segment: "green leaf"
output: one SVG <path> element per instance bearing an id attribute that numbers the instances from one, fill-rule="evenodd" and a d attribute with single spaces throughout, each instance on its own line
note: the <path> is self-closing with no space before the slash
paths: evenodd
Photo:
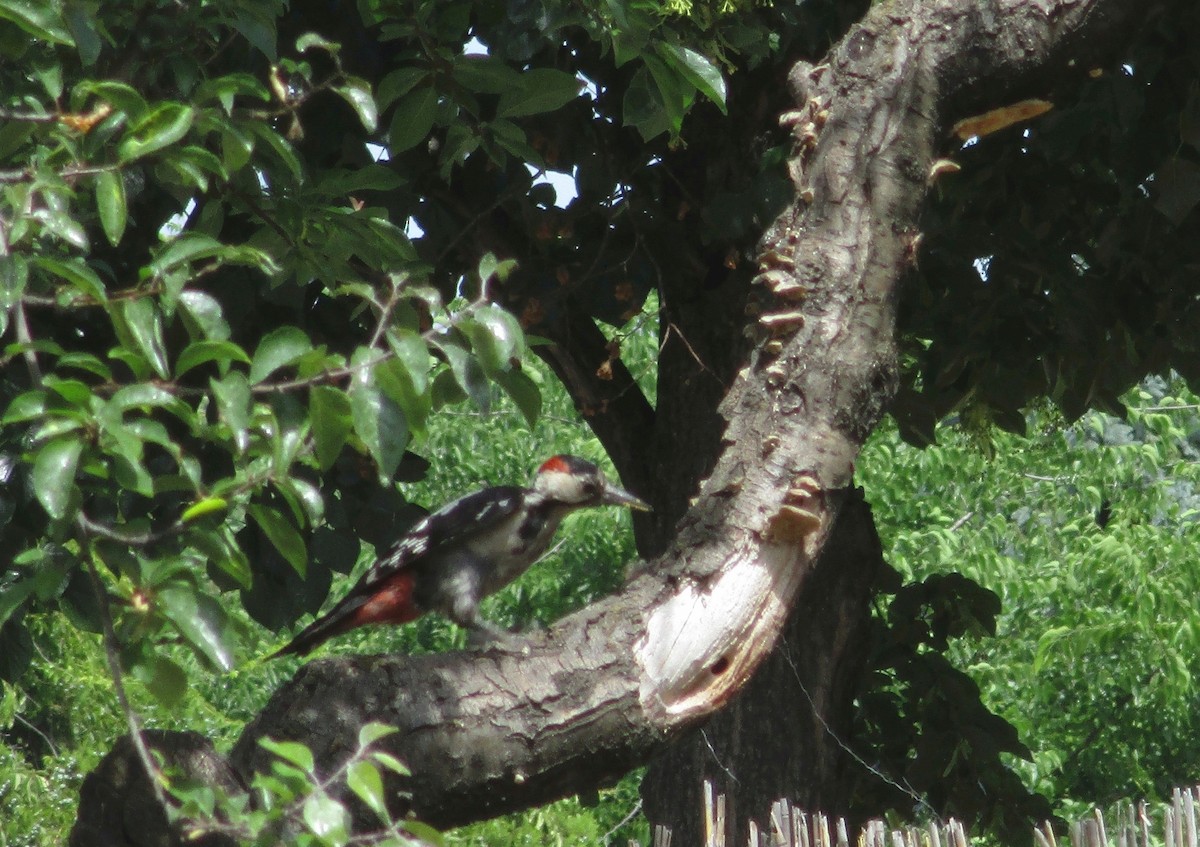
<path id="1" fill-rule="evenodd" d="M 404 832 L 420 843 L 431 845 L 431 847 L 443 847 L 445 840 L 441 832 L 429 825 L 415 820 L 405 820 L 404 825 Z"/>
<path id="2" fill-rule="evenodd" d="M 438 340 L 438 346 L 442 351 L 450 365 L 454 379 L 470 399 L 486 414 L 490 409 L 490 396 L 484 371 L 477 356 L 453 339 Z"/>
<path id="3" fill-rule="evenodd" d="M 250 589 L 253 584 L 253 576 L 246 555 L 238 544 L 228 523 L 223 523 L 212 530 L 200 530 L 189 533 L 188 538 L 192 545 L 203 558 L 234 580 L 241 589 Z"/>
<path id="4" fill-rule="evenodd" d="M 294 526 L 277 510 L 260 504 L 251 504 L 248 508 L 248 512 L 271 542 L 285 559 L 302 578 L 306 576 L 307 566 L 307 553 L 303 539 Z"/>
<path id="5" fill-rule="evenodd" d="M 418 332 L 393 328 L 387 332 L 387 341 L 398 362 L 402 365 L 415 393 L 422 394 L 427 390 L 432 360 L 427 344 Z"/>
<path id="6" fill-rule="evenodd" d="M 646 68 L 638 68 L 625 92 L 622 103 L 622 113 L 624 125 L 635 127 L 644 140 L 650 140 L 676 126 L 676 117 L 681 124 L 682 112 L 677 115 L 670 113 L 663 99 L 662 93 Z"/>
<path id="7" fill-rule="evenodd" d="M 726 97 L 726 85 L 724 77 L 718 68 L 704 56 L 692 49 L 678 45 L 661 43 L 658 47 L 658 52 L 671 67 L 678 72 L 700 92 L 717 105 L 723 114 L 727 114 Z"/>
<path id="8" fill-rule="evenodd" d="M 24 294 L 28 279 L 28 262 L 25 256 L 19 255 L 9 255 L 4 262 L 0 263 L 0 338 L 5 334 L 12 308 L 20 302 Z"/>
<path id="9" fill-rule="evenodd" d="M 120 415 L 132 408 L 148 409 L 153 408 L 164 408 L 186 421 L 194 417 L 191 408 L 168 390 L 157 385 L 144 383 L 126 386 L 115 393 L 105 406 L 115 414 Z"/>
<path id="10" fill-rule="evenodd" d="M 173 151 L 163 164 L 177 172 L 183 185 L 191 185 L 203 192 L 207 191 L 210 178 L 214 177 L 226 181 L 228 175 L 221 160 L 214 154 L 205 149 L 195 145 L 187 145 Z"/>
<path id="11" fill-rule="evenodd" d="M 1037 640 L 1035 657 L 1032 666 L 1033 673 L 1038 674 L 1043 670 L 1050 655 L 1055 646 L 1064 638 L 1072 633 L 1073 628 L 1066 626 L 1048 628 Z"/>
<path id="12" fill-rule="evenodd" d="M 313 755 L 307 747 L 299 742 L 287 741 L 276 741 L 270 738 L 263 737 L 258 739 L 259 745 L 277 757 L 298 767 L 306 773 L 311 775 L 316 770 Z"/>
<path id="13" fill-rule="evenodd" d="M 127 222 L 127 209 L 124 183 L 121 173 L 112 171 L 103 171 L 96 176 L 96 199 L 98 212 L 102 227 L 110 243 L 115 246 L 121 241 Z"/>
<path id="14" fill-rule="evenodd" d="M 400 731 L 393 726 L 377 721 L 373 721 L 364 725 L 358 732 L 358 745 L 360 750 L 369 747 L 381 738 L 386 738 L 390 735 L 394 735 Z"/>
<path id="15" fill-rule="evenodd" d="M 58 359 L 57 366 L 58 370 L 73 369 L 84 371 L 106 381 L 111 381 L 113 377 L 111 369 L 93 354 L 82 352 L 73 352 L 65 354 Z"/>
<path id="16" fill-rule="evenodd" d="M 42 388 L 22 393 L 13 399 L 5 411 L 3 418 L 0 418 L 0 423 L 8 424 L 24 422 L 38 418 L 45 414 L 46 408 L 47 394 Z"/>
<path id="17" fill-rule="evenodd" d="M 148 103 L 137 90 L 124 83 L 106 80 L 97 82 L 85 81 L 76 87 L 76 96 L 80 97 L 91 94 L 108 103 L 116 109 L 124 113 L 130 121 L 138 121 L 145 115 L 149 108 Z"/>
<path id="18" fill-rule="evenodd" d="M 216 667 L 224 671 L 230 671 L 235 664 L 230 645 L 232 635 L 230 622 L 223 607 L 215 599 L 199 593 L 192 586 L 174 585 L 158 590 L 154 595 L 166 615 L 190 644 Z"/>
<path id="19" fill-rule="evenodd" d="M 352 169 L 330 169 L 320 181 L 318 187 L 320 191 L 335 194 L 352 194 L 363 191 L 393 191 L 405 185 L 405 180 L 390 167 L 379 164 L 372 164 Z M 371 219 L 373 223 L 378 219 Z"/>
<path id="20" fill-rule="evenodd" d="M 30 0 L 0 0 L 0 18 L 10 20 L 36 40 L 74 47 L 74 42 L 61 17 L 61 5 L 47 2 L 34 2 Z"/>
<path id="21" fill-rule="evenodd" d="M 413 376 L 399 359 L 390 359 L 376 365 L 373 373 L 375 385 L 391 400 L 398 405 L 411 429 L 417 432 L 424 432 L 425 423 L 431 411 L 431 399 L 428 392 L 419 390 Z"/>
<path id="22" fill-rule="evenodd" d="M 259 383 L 276 370 L 293 363 L 313 348 L 308 335 L 298 328 L 286 325 L 273 331 L 263 338 L 255 352 L 250 370 L 249 379 L 251 384 Z"/>
<path id="23" fill-rule="evenodd" d="M 245 126 L 260 139 L 265 141 L 278 158 L 289 170 L 297 183 L 303 182 L 303 169 L 300 160 L 292 146 L 281 136 L 264 123 L 255 121 Z M 231 166 L 227 157 L 226 166 L 233 170 L 238 169 Z"/>
<path id="24" fill-rule="evenodd" d="M 398 69 L 387 74 L 379 84 L 377 90 L 376 100 L 379 109 L 384 110 L 398 98 L 406 94 L 427 78 L 429 74 L 428 70 L 422 68 L 408 67 Z"/>
<path id="25" fill-rule="evenodd" d="M 509 66 L 503 59 L 493 56 L 473 54 L 460 56 L 455 59 L 452 74 L 456 83 L 476 93 L 499 94 L 522 88 L 522 74 L 517 70 Z"/>
<path id="26" fill-rule="evenodd" d="M 73 434 L 81 430 L 84 424 L 79 415 L 73 415 L 66 417 L 54 417 L 43 421 L 30 432 L 29 439 L 30 446 L 36 446 L 69 434 Z"/>
<path id="27" fill-rule="evenodd" d="M 247 41 L 264 55 L 273 64 L 277 57 L 276 42 L 276 19 L 266 10 L 270 7 L 262 7 L 255 4 L 238 4 L 229 8 L 238 10 L 233 19 L 233 26 Z"/>
<path id="28" fill-rule="evenodd" d="M 322 50 L 331 54 L 337 54 L 340 50 L 340 44 L 329 40 L 315 32 L 307 32 L 298 37 L 295 43 L 295 52 L 302 53 L 314 48 Z"/>
<path id="29" fill-rule="evenodd" d="M 499 260 L 493 253 L 489 252 L 481 257 L 477 269 L 477 274 L 481 285 L 486 292 L 488 284 L 494 276 L 500 282 L 506 281 L 511 273 L 517 266 L 517 261 L 513 259 Z"/>
<path id="30" fill-rule="evenodd" d="M 96 273 L 79 258 L 74 258 L 64 261 L 44 256 L 38 256 L 33 259 L 34 265 L 65 280 L 94 302 L 102 304 L 108 301 L 104 284 Z"/>
<path id="31" fill-rule="evenodd" d="M 43 381 L 44 385 L 72 405 L 83 407 L 89 406 L 92 394 L 91 389 L 88 385 L 78 380 L 61 378 L 53 374 L 47 374 Z"/>
<path id="32" fill-rule="evenodd" d="M 401 776 L 410 776 L 412 771 L 402 762 L 390 754 L 382 751 L 371 751 L 370 756 L 382 766 Z"/>
<path id="33" fill-rule="evenodd" d="M 438 95 L 434 86 L 425 86 L 412 91 L 405 95 L 397 102 L 389 130 L 389 150 L 394 156 L 415 146 L 424 140 L 433 128 L 438 100 Z"/>
<path id="34" fill-rule="evenodd" d="M 175 373 L 177 378 L 193 368 L 210 361 L 219 362 L 221 372 L 226 370 L 229 363 L 234 361 L 249 364 L 251 360 L 240 346 L 229 341 L 219 340 L 200 340 L 192 343 L 181 352 L 176 362 Z"/>
<path id="35" fill-rule="evenodd" d="M 298 476 L 290 476 L 275 482 L 275 488 L 285 497 L 292 508 L 298 523 L 306 522 L 310 526 L 315 526 L 321 523 L 324 518 L 325 500 L 319 488 Z"/>
<path id="36" fill-rule="evenodd" d="M 348 840 L 349 813 L 342 804 L 328 795 L 323 793 L 310 795 L 303 806 L 303 818 L 310 830 L 326 845 L 342 845 Z"/>
<path id="37" fill-rule="evenodd" d="M 202 103 L 212 100 L 219 101 L 226 114 L 231 114 L 237 95 L 246 96 L 261 101 L 269 101 L 269 94 L 260 82 L 248 73 L 234 73 L 204 81 L 197 86 L 194 95 L 195 102 Z"/>
<path id="38" fill-rule="evenodd" d="M 158 253 L 148 267 L 154 276 L 162 276 L 175 267 L 179 267 L 201 258 L 207 258 L 219 255 L 226 248 L 221 242 L 203 233 L 188 232 L 182 234 L 170 241 L 168 245 Z"/>
<path id="39" fill-rule="evenodd" d="M 103 43 L 98 33 L 96 18 L 98 4 L 89 7 L 83 3 L 73 2 L 65 5 L 66 23 L 77 46 L 78 54 L 83 65 L 88 68 L 94 66 L 102 50 Z"/>
<path id="40" fill-rule="evenodd" d="M 694 90 L 676 69 L 655 55 L 643 56 L 643 62 L 650 73 L 659 92 L 672 133 L 677 134 L 681 130 L 683 118 L 694 99 Z"/>
<path id="41" fill-rule="evenodd" d="M 191 127 L 195 116 L 195 110 L 191 107 L 176 103 L 163 103 L 153 108 L 130 128 L 125 139 L 118 145 L 118 157 L 121 162 L 129 162 L 153 153 L 178 142 L 187 134 Z"/>
<path id="42" fill-rule="evenodd" d="M 25 577 L 6 587 L 0 594 L 0 628 L 7 621 L 33 591 L 36 585 L 36 580 L 32 577 Z"/>
<path id="43" fill-rule="evenodd" d="M 378 114 L 377 107 L 368 82 L 358 77 L 348 77 L 344 85 L 337 86 L 333 89 L 355 110 L 364 128 L 369 132 L 374 132 L 378 123 Z"/>
<path id="44" fill-rule="evenodd" d="M 532 115 L 556 110 L 577 97 L 583 85 L 576 77 L 563 71 L 550 68 L 536 68 L 520 74 L 521 88 L 507 90 L 501 95 L 496 114 L 508 118 Z"/>
<path id="45" fill-rule="evenodd" d="M 542 395 L 539 387 L 525 372 L 516 369 L 494 375 L 495 380 L 512 400 L 531 428 L 535 425 L 540 415 L 542 404 Z"/>
<path id="46" fill-rule="evenodd" d="M 113 438 L 111 442 L 104 445 L 110 455 L 113 472 L 113 479 L 121 489 L 134 492 L 146 498 L 152 497 L 154 493 L 154 481 L 143 461 L 143 445 L 140 439 L 126 435 Z"/>
<path id="47" fill-rule="evenodd" d="M 309 410 L 311 421 L 311 429 L 316 454 L 321 470 L 325 471 L 331 468 L 340 454 L 353 427 L 350 401 L 345 392 L 332 386 L 316 386 L 310 391 Z"/>
<path id="48" fill-rule="evenodd" d="M 56 191 L 47 190 L 42 192 L 42 197 L 46 200 L 45 207 L 37 210 L 30 220 L 35 220 L 40 223 L 45 232 L 63 241 L 78 250 L 86 252 L 90 249 L 87 234 L 80 222 L 73 216 L 74 208 L 68 205 L 66 198 Z"/>
<path id="49" fill-rule="evenodd" d="M 219 380 L 213 378 L 209 384 L 216 398 L 219 415 L 230 429 L 239 450 L 244 452 L 249 446 L 248 430 L 250 414 L 251 391 L 245 375 L 238 371 L 232 371 Z"/>
<path id="50" fill-rule="evenodd" d="M 218 497 L 208 497 L 195 503 L 189 507 L 181 514 L 180 519 L 181 523 L 187 523 L 209 514 L 216 512 L 224 511 L 228 507 L 228 503 L 224 498 Z"/>
<path id="51" fill-rule="evenodd" d="M 373 383 L 356 379 L 352 385 L 349 393 L 354 429 L 376 462 L 381 479 L 391 479 L 401 461 L 408 442 L 408 426 L 404 413 L 394 401 L 382 393 Z"/>
<path id="52" fill-rule="evenodd" d="M 180 295 L 179 304 L 189 325 L 189 330 L 194 335 L 198 333 L 208 339 L 222 340 L 230 338 L 230 328 L 224 317 L 221 304 L 212 296 L 204 292 L 193 290 L 187 290 Z"/>
<path id="53" fill-rule="evenodd" d="M 160 378 L 167 379 L 170 375 L 163 335 L 162 315 L 155 302 L 146 296 L 122 301 L 119 308 L 136 349 L 145 359 Z"/>
<path id="54" fill-rule="evenodd" d="M 471 319 L 462 322 L 459 327 L 468 335 L 484 369 L 490 374 L 511 370 L 514 361 L 519 362 L 519 354 L 524 346 L 524 335 L 518 322 L 510 313 L 497 307 L 488 307 L 472 311 Z"/>
<path id="55" fill-rule="evenodd" d="M 386 823 L 390 818 L 386 805 L 382 778 L 376 766 L 370 762 L 363 760 L 359 760 L 352 763 L 347 770 L 347 786 L 371 809 Z"/>
<path id="56" fill-rule="evenodd" d="M 151 656 L 133 664 L 132 673 L 160 703 L 164 707 L 171 708 L 179 704 L 187 690 L 188 680 L 186 672 L 174 661 L 162 656 Z"/>
<path id="57" fill-rule="evenodd" d="M 75 488 L 74 480 L 83 445 L 82 441 L 74 438 L 63 438 L 50 442 L 39 451 L 35 460 L 32 473 L 33 485 L 37 498 L 52 519 L 61 519 L 66 515 Z"/>
<path id="58" fill-rule="evenodd" d="M 249 163 L 254 147 L 254 141 L 250 134 L 237 127 L 226 125 L 220 129 L 220 147 L 223 164 L 227 170 L 232 173 L 239 171 Z"/>

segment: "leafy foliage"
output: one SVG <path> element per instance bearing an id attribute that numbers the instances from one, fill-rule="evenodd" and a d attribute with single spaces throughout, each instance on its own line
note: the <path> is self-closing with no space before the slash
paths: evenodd
<path id="1" fill-rule="evenodd" d="M 172 808 L 175 823 L 181 827 L 184 839 L 199 839 L 218 834 L 242 844 L 274 844 L 286 837 L 291 844 L 337 847 L 355 842 L 350 830 L 350 810 L 330 792 L 331 785 L 344 782 L 357 798 L 380 819 L 380 830 L 372 843 L 384 845 L 442 844 L 440 834 L 421 823 L 394 821 L 386 808 L 382 777 L 384 770 L 408 776 L 408 769 L 389 754 L 371 747 L 396 729 L 373 723 L 361 727 L 357 747 L 333 773 L 323 778 L 317 775 L 312 752 L 303 744 L 262 739 L 260 743 L 275 756 L 269 772 L 256 774 L 250 787 L 255 803 L 245 794 L 228 795 L 204 783 L 198 784 L 167 772 L 167 786 L 177 805 Z"/>
<path id="2" fill-rule="evenodd" d="M 899 572 L 918 581 L 899 589 L 883 616 L 890 628 L 881 643 L 880 668 L 894 681 L 870 694 L 863 713 L 876 733 L 906 749 L 897 739 L 914 723 L 929 731 L 928 707 L 942 699 L 959 727 L 900 764 L 892 776 L 921 792 L 944 790 L 940 767 L 958 768 L 996 756 L 1013 765 L 1030 788 L 1051 799 L 1064 817 L 1122 797 L 1168 797 L 1172 786 L 1191 780 L 1200 764 L 1200 748 L 1189 739 L 1197 719 L 1192 682 L 1199 668 L 1196 657 L 1195 575 L 1188 566 L 1197 542 L 1196 432 L 1200 432 L 1200 399 L 1179 379 L 1155 378 L 1125 398 L 1131 412 L 1125 421 L 1094 412 L 1069 429 L 1048 409 L 1031 416 L 1030 426 L 1040 433 L 1028 440 L 997 431 L 990 435 L 991 459 L 973 433 L 940 428 L 941 446 L 917 452 L 879 435 L 864 454 L 862 480 L 872 495 L 882 535 Z M 969 689 L 977 686 L 986 705 L 1017 731 L 959 710 L 979 701 Z M 905 673 L 914 663 L 941 676 L 941 684 Z M 968 635 L 947 645 L 945 635 Z"/>
<path id="3" fill-rule="evenodd" d="M 1 544 L 13 556 L 0 611 L 4 679 L 16 680 L 32 656 L 24 615 L 38 608 L 61 608 L 94 632 L 111 625 L 124 667 L 166 701 L 178 700 L 189 677 L 163 647 L 179 639 L 213 670 L 233 668 L 246 630 L 221 597 L 235 591 L 252 620 L 275 629 L 320 606 L 334 573 L 352 568 L 363 542 L 379 547 L 403 530 L 404 499 L 376 482 L 418 478 L 422 464 L 406 449 L 425 440 L 430 413 L 466 398 L 487 412 L 497 385 L 532 423 L 540 412 L 539 389 L 522 364 L 527 352 L 521 325 L 492 301 L 510 301 L 544 273 L 562 279 L 565 253 L 531 255 L 517 280 L 511 263 L 463 241 L 460 184 L 491 168 L 487 192 L 528 220 L 534 240 L 556 214 L 533 175 L 568 163 L 544 132 L 564 117 L 679 140 L 684 116 L 700 97 L 726 108 L 722 62 L 766 60 L 770 50 L 732 32 L 767 32 L 755 17 L 710 18 L 709 57 L 682 40 L 694 24 L 638 3 L 586 13 L 567 5 L 484 6 L 423 2 L 405 10 L 364 2 L 351 13 L 265 2 L 209 5 L 180 17 L 145 3 L 114 10 L 4 3 L 0 34 L 33 72 L 6 71 L 5 132 L 0 145 L 4 253 L 0 331 L 8 336 L 2 393 L 6 477 Z M 590 209 L 624 178 L 580 148 L 569 168 Z M 632 287 L 615 279 L 620 314 L 635 314 L 650 282 L 644 274 Z M 543 297 L 526 297 L 522 322 L 533 325 L 556 308 Z M 599 71 L 625 74 L 616 100 Z M 557 53 L 564 42 L 577 43 L 574 67 Z M 554 223 L 566 252 L 578 237 Z M 386 59 L 363 42 L 388 45 Z M 597 265 L 596 254 L 571 263 Z"/>
<path id="4" fill-rule="evenodd" d="M 896 409 L 905 437 L 917 444 L 929 443 L 935 423 L 967 402 L 976 414 L 1014 432 L 1024 432 L 1024 409 L 1038 398 L 1049 397 L 1071 421 L 1091 407 L 1119 415 L 1121 396 L 1143 378 L 1173 369 L 1196 384 L 1200 316 L 1192 267 L 1197 247 L 1192 234 L 1200 169 L 1199 98 L 1193 85 L 1199 45 L 1194 37 L 1196 9 L 1189 9 L 1176 22 L 1154 24 L 1122 60 L 1111 67 L 1091 69 L 1085 83 L 1053 92 L 1054 110 L 1038 120 L 970 141 L 946 152 L 963 170 L 939 179 L 923 221 L 921 259 L 902 304 L 909 369 Z"/>
<path id="5" fill-rule="evenodd" d="M 138 689 L 132 698 L 142 710 L 203 705 L 211 670 L 228 671 L 258 643 L 254 622 L 276 630 L 321 606 L 335 573 L 351 571 L 363 551 L 389 543 L 417 513 L 390 483 L 418 479 L 426 464 L 407 448 L 427 446 L 432 413 L 465 400 L 488 412 L 502 390 L 530 424 L 541 414 L 540 388 L 529 370 L 523 327 L 496 305 L 515 268 L 463 233 L 460 183 L 472 171 L 497 169 L 513 180 L 502 199 L 545 218 L 546 191 L 532 182 L 548 163 L 529 138 L 532 126 L 567 107 L 586 115 L 580 72 L 554 62 L 565 31 L 581 36 L 590 56 L 619 54 L 619 64 L 642 74 L 640 111 L 629 125 L 676 136 L 697 94 L 722 102 L 726 90 L 716 64 L 679 39 L 654 9 L 613 5 L 602 16 L 552 8 L 550 28 L 534 3 L 508 14 L 464 2 L 293 7 L 261 2 L 209 4 L 179 12 L 148 3 L 112 8 L 0 2 L 0 39 L 14 62 L 5 66 L 0 144 L 0 333 L 3 337 L 0 544 L 7 566 L 0 583 L 0 675 L 12 704 L 23 701 L 37 657 L 65 635 L 64 619 L 102 638 Z M 559 609 L 613 585 L 612 572 L 562 596 Z M 513 450 L 508 478 L 529 472 L 529 450 Z M 97 649 L 94 638 L 72 634 L 65 643 Z M 463 48 L 477 37 L 491 48 L 487 56 Z M 653 81 L 642 65 L 642 51 L 656 63 Z M 388 44 L 386 61 L 363 38 Z"/>

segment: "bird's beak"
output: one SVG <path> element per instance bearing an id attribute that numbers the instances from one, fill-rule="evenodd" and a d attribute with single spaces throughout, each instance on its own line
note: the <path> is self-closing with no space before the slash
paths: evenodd
<path id="1" fill-rule="evenodd" d="M 600 500 L 605 504 L 621 506 L 641 511 L 652 511 L 652 506 L 632 494 L 617 486 L 607 482 Z"/>

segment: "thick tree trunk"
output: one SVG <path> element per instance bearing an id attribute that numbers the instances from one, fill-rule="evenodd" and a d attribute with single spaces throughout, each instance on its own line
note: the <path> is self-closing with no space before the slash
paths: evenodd
<path id="1" fill-rule="evenodd" d="M 782 638 L 748 685 L 708 723 L 682 737 L 653 762 L 641 789 L 651 824 L 671 830 L 673 844 L 703 844 L 704 783 L 726 800 L 727 844 L 746 845 L 750 819 L 768 833 L 770 806 L 776 798 L 788 798 L 796 807 L 846 815 L 848 757 L 844 754 L 853 716 L 852 704 L 866 658 L 871 599 L 883 556 L 868 505 L 857 495 L 842 508 L 830 539 L 796 605 Z"/>
<path id="2" fill-rule="evenodd" d="M 881 6 L 850 31 L 819 70 L 799 63 L 790 77 L 798 109 L 783 120 L 794 128 L 798 154 L 790 165 L 801 201 L 762 238 L 766 285 L 775 291 L 835 287 L 881 295 L 880 307 L 858 313 L 864 322 L 886 317 L 904 268 L 894 251 L 898 241 L 906 259 L 915 262 L 919 244 L 918 207 L 942 132 L 955 120 L 1063 85 L 1065 75 L 1084 72 L 1132 32 L 1123 28 L 1148 18 L 1130 2 L 1066 3 L 1009 1 L 992 3 L 894 3 Z M 836 637 L 863 631 L 869 614 L 865 584 L 848 576 L 855 571 L 865 578 L 874 564 L 839 553 L 840 567 L 825 555 L 801 593 L 782 642 L 745 690 L 707 725 L 682 737 L 652 763 L 642 787 L 647 818 L 672 832 L 671 844 L 703 844 L 704 781 L 726 797 L 727 844 L 745 845 L 751 819 L 766 832 L 772 802 L 785 797 L 798 807 L 845 814 L 844 773 L 851 763 L 849 726 L 857 689 L 854 674 L 864 658 Z M 875 536 L 869 513 L 853 521 L 839 521 L 829 547 L 855 547 L 841 532 Z M 825 567 L 851 569 L 816 588 Z M 806 292 L 802 310 L 806 317 L 821 310 Z M 837 610 L 834 627 L 818 610 Z M 858 444 L 851 413 L 844 419 Z M 786 368 L 812 366 L 795 359 Z M 889 355 L 881 343 L 881 362 Z"/>
<path id="3" fill-rule="evenodd" d="M 734 834 L 776 794 L 828 803 L 841 765 L 837 748 L 853 693 L 854 643 L 869 571 L 878 558 L 859 507 L 845 509 L 856 457 L 895 389 L 895 292 L 918 247 L 918 218 L 937 146 L 949 121 L 1048 87 L 1072 66 L 1082 72 L 1147 14 L 1146 3 L 1127 0 L 897 0 L 877 7 L 838 45 L 823 68 L 800 67 L 793 73 L 796 200 L 764 237 L 757 313 L 750 322 L 753 351 L 720 406 L 727 423 L 720 456 L 664 554 L 639 569 L 624 590 L 529 638 L 525 650 L 472 652 L 420 657 L 380 656 L 314 661 L 276 693 L 233 750 L 232 764 L 243 777 L 268 763 L 258 738 L 296 739 L 312 747 L 320 773 L 331 773 L 356 747 L 359 727 L 378 720 L 400 728 L 384 742 L 416 775 L 387 785 L 392 809 L 447 826 L 534 805 L 614 779 L 727 706 L 762 665 L 755 688 L 691 750 L 675 751 L 676 761 L 701 761 L 710 742 L 717 754 L 704 772 L 729 772 L 726 784 L 736 796 Z M 673 781 L 658 780 L 650 792 L 652 817 L 685 831 L 697 817 L 698 772 L 679 768 Z M 798 752 L 766 747 L 758 730 L 777 690 L 784 677 L 812 697 L 794 697 Z M 842 511 L 846 550 L 818 559 Z M 775 648 L 790 614 L 799 640 Z M 363 812 L 359 826 L 375 823 Z"/>

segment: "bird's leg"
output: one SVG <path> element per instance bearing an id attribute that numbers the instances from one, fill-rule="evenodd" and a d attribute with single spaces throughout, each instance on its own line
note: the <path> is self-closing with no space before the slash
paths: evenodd
<path id="1" fill-rule="evenodd" d="M 496 626 L 478 617 L 475 622 L 468 626 L 468 644 L 474 648 L 483 649 L 495 646 L 512 651 L 528 652 L 528 647 L 520 635 Z"/>
<path id="2" fill-rule="evenodd" d="M 479 607 L 480 599 L 475 592 L 461 592 L 452 603 L 451 608 L 447 610 L 447 616 L 454 622 L 468 631 L 468 645 L 475 648 L 484 648 L 492 646 L 498 646 L 504 649 L 514 650 L 521 649 L 521 639 L 513 633 L 494 625 L 482 617 Z"/>

